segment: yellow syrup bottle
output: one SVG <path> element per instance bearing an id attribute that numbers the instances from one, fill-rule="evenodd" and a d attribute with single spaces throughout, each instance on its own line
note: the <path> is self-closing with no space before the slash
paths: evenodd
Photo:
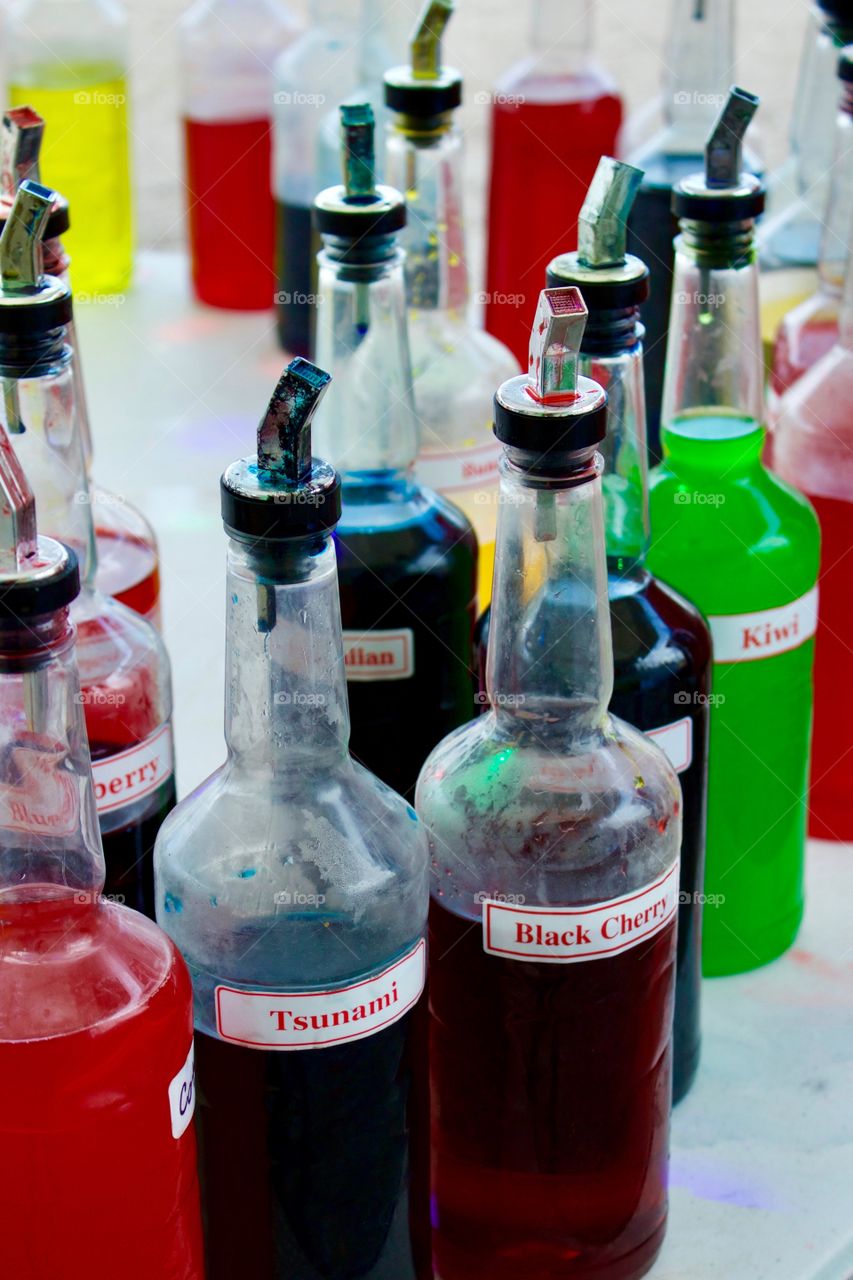
<path id="1" fill-rule="evenodd" d="M 128 134 L 127 23 L 123 8 L 113 0 L 27 0 L 7 16 L 5 32 L 9 63 L 9 96 L 13 105 L 30 105 L 45 119 L 45 136 L 41 154 L 41 179 L 68 199 L 73 224 L 63 240 L 71 259 L 71 279 L 77 301 L 96 300 L 98 295 L 121 292 L 130 282 L 132 270 L 133 230 Z"/>

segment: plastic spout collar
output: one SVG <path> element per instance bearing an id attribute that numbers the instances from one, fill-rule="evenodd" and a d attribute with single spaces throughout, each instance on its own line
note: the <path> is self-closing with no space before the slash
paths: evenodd
<path id="1" fill-rule="evenodd" d="M 331 381 L 330 375 L 304 359 L 296 358 L 285 368 L 258 428 L 257 455 L 238 460 L 229 467 L 221 478 L 221 506 L 223 521 L 230 534 L 259 542 L 305 537 L 331 530 L 341 518 L 340 478 L 331 466 L 312 455 L 311 421 Z"/>
<path id="2" fill-rule="evenodd" d="M 0 232 L 8 217 L 21 182 L 29 180 L 40 184 L 40 155 L 44 132 L 44 120 L 32 107 L 22 106 L 10 109 L 4 114 L 0 139 Z M 53 204 L 44 233 L 45 241 L 57 238 L 69 231 L 70 223 L 68 203 L 54 192 Z"/>
<path id="3" fill-rule="evenodd" d="M 680 219 L 712 223 L 741 222 L 756 218 L 764 209 L 765 191 L 758 178 L 742 171 L 742 145 L 747 128 L 759 104 L 757 96 L 733 86 L 706 143 L 704 173 L 689 176 L 673 189 L 672 211 Z"/>
<path id="4" fill-rule="evenodd" d="M 528 374 L 511 379 L 501 385 L 495 397 L 495 434 L 500 441 L 518 453 L 525 471 L 544 474 L 575 469 L 604 438 L 606 427 L 606 394 L 597 382 L 578 374 L 578 362 L 588 310 L 577 287 L 542 290 L 531 334 Z"/>
<path id="5" fill-rule="evenodd" d="M 442 37 L 454 8 L 453 0 L 427 0 L 412 37 L 409 63 L 391 68 L 384 76 L 385 104 L 402 118 L 400 126 L 429 131 L 431 123 L 436 128 L 444 127 L 443 118 L 460 106 L 462 99 L 462 76 L 456 69 L 442 65 Z"/>

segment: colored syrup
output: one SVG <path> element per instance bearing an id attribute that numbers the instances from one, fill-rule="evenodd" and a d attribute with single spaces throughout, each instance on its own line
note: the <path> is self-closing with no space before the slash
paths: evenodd
<path id="1" fill-rule="evenodd" d="M 481 921 L 456 916 L 434 901 L 430 917 L 430 1056 L 432 1111 L 434 1263 L 439 1280 L 518 1280 L 522 1277 L 625 1280 L 645 1274 L 660 1247 L 666 1223 L 671 1054 L 670 1041 L 674 922 L 648 942 L 606 959 L 564 964 L 510 961 L 484 952 Z"/>
<path id="2" fill-rule="evenodd" d="M 775 401 L 814 364 L 831 349 L 838 337 L 838 305 L 820 295 L 814 295 L 792 311 L 783 319 L 775 343 L 770 387 Z"/>
<path id="3" fill-rule="evenodd" d="M 430 1276 L 427 1213 L 427 1168 L 426 1099 L 417 1095 L 417 1078 L 424 1079 L 423 1005 L 388 1028 L 352 1044 L 298 1052 L 253 1050 L 197 1033 L 197 1071 L 202 1184 L 206 1219 L 208 1280 L 384 1280 L 409 1280 Z"/>
<path id="4" fill-rule="evenodd" d="M 414 500 L 402 507 L 395 504 L 362 505 L 344 486 L 344 516 L 336 534 L 343 631 L 370 639 L 371 631 L 410 633 L 410 673 L 402 679 L 353 679 L 354 667 L 348 664 L 348 690 L 352 729 L 349 747 L 354 757 L 411 802 L 419 771 L 431 749 L 451 730 L 468 721 L 474 713 L 474 689 L 471 668 L 471 643 L 476 605 L 477 550 L 474 535 L 453 506 L 428 491 L 415 491 Z"/>
<path id="5" fill-rule="evenodd" d="M 158 621 L 160 589 L 159 560 L 156 546 L 141 538 L 102 528 L 96 528 L 98 563 L 96 581 L 97 588 L 105 595 L 111 596 L 150 621 Z"/>
<path id="6" fill-rule="evenodd" d="M 524 82 L 496 98 L 492 113 L 492 142 L 485 322 L 487 330 L 509 347 L 525 370 L 528 365 L 530 326 L 549 261 L 557 254 L 575 247 L 577 220 L 588 186 L 602 154 L 615 154 L 622 117 L 622 103 L 600 76 L 591 73 L 568 84 L 538 77 L 529 85 Z"/>
<path id="7" fill-rule="evenodd" d="M 698 612 L 662 583 L 645 573 L 640 579 L 624 579 L 613 573 L 608 580 L 614 661 L 614 689 L 609 711 L 644 732 L 679 724 L 675 742 L 690 741 L 690 762 L 685 768 L 676 760 L 683 797 L 683 814 L 673 1050 L 673 1102 L 678 1102 L 689 1091 L 698 1068 L 701 1038 L 701 949 L 705 848 L 707 759 L 711 652 L 709 630 Z M 486 613 L 478 624 L 476 655 L 483 711 L 488 710 L 485 698 L 485 658 L 490 614 Z M 689 729 L 679 722 L 689 721 Z"/>
<path id="8" fill-rule="evenodd" d="M 275 288 L 274 259 L 274 207 L 271 189 L 271 124 L 268 118 L 244 120 L 184 121 L 186 164 L 193 285 L 197 299 L 212 306 L 237 310 L 261 310 L 273 307 Z"/>
<path id="9" fill-rule="evenodd" d="M 850 550 L 853 545 L 853 505 L 849 501 L 810 495 L 821 525 L 821 560 L 819 609 L 815 653 L 815 691 L 809 820 L 809 832 L 814 837 L 833 840 L 853 841 L 853 656 L 850 645 L 853 598 L 853 567 Z"/>
<path id="10" fill-rule="evenodd" d="M 177 1139 L 173 1137 L 168 1086 L 185 1065 L 192 1041 L 191 992 L 187 971 L 173 944 L 150 922 L 121 906 L 80 904 L 77 895 L 69 890 L 66 900 L 0 907 L 0 1139 L 5 1157 L 0 1164 L 4 1274 L 19 1280 L 117 1280 L 203 1280 L 203 1267 L 193 1124 Z"/>
<path id="11" fill-rule="evenodd" d="M 289 353 L 306 357 L 310 355 L 312 342 L 312 313 L 317 291 L 316 284 L 316 254 L 321 247 L 312 225 L 312 208 L 278 201 L 276 205 L 276 250 L 278 286 L 276 296 L 279 340 L 282 348 Z"/>
<path id="12" fill-rule="evenodd" d="M 41 157 L 41 181 L 62 193 L 72 209 L 73 226 L 62 239 L 72 260 L 71 275 L 76 296 L 119 292 L 129 285 L 132 269 L 133 235 L 127 118 L 128 86 L 122 70 L 110 63 L 72 64 L 53 63 L 29 68 L 26 80 L 9 86 L 12 106 L 29 105 L 45 118 L 46 128 Z"/>
<path id="13" fill-rule="evenodd" d="M 155 919 L 155 899 L 153 865 L 154 844 L 161 825 L 176 803 L 176 789 L 173 777 L 147 800 L 140 817 L 135 810 L 133 821 L 114 829 L 101 830 L 106 870 L 104 893 L 110 899 L 132 908 L 151 918 Z M 90 743 L 93 762 L 109 754 L 98 750 L 96 744 Z"/>

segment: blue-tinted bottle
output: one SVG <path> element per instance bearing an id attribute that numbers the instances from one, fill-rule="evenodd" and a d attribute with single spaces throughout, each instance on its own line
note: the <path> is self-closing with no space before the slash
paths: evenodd
<path id="1" fill-rule="evenodd" d="M 319 295 L 316 330 L 317 361 L 335 377 L 316 419 L 318 450 L 337 467 L 343 478 L 343 516 L 336 534 L 346 666 L 352 723 L 351 749 L 355 757 L 403 795 L 411 799 L 421 764 L 437 741 L 474 714 L 470 644 L 476 608 L 477 543 L 469 521 L 453 504 L 414 480 L 420 433 L 414 406 L 407 330 L 403 256 L 395 238 L 405 223 L 405 205 L 399 191 L 375 185 L 373 169 L 373 114 L 369 106 L 342 107 L 346 185 L 322 191 L 315 202 L 315 220 L 325 247 L 319 256 Z"/>

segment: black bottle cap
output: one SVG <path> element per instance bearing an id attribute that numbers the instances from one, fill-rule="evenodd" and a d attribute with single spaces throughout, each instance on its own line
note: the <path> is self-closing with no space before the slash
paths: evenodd
<path id="1" fill-rule="evenodd" d="M 502 384 L 495 396 L 495 434 L 502 443 L 525 455 L 524 469 L 533 472 L 553 472 L 573 465 L 573 455 L 591 453 L 606 435 L 606 394 L 599 384 L 577 373 L 578 356 L 588 313 L 582 295 L 576 287 L 541 291 L 531 337 L 529 374 L 513 378 Z"/>
<path id="2" fill-rule="evenodd" d="M 341 481 L 334 468 L 311 454 L 311 420 L 332 377 L 306 360 L 297 357 L 286 367 L 258 429 L 258 455 L 235 461 L 221 477 L 221 511 L 228 533 L 258 541 L 305 537 L 333 529 L 341 517 Z"/>
<path id="3" fill-rule="evenodd" d="M 313 213 L 314 223 L 321 234 L 351 239 L 358 243 L 369 237 L 392 235 L 406 225 L 406 207 L 402 195 L 393 188 L 377 185 L 375 181 L 374 116 L 369 104 L 345 105 L 340 108 L 342 128 L 342 149 L 344 184 L 324 190 L 315 199 Z"/>
<path id="4" fill-rule="evenodd" d="M 52 538 L 39 536 L 31 568 L 23 568 L 17 575 L 8 575 L 0 572 L 0 617 L 11 620 L 27 620 L 54 612 L 71 604 L 81 591 L 78 562 L 75 552 Z"/>
<path id="5" fill-rule="evenodd" d="M 672 211 L 680 219 L 704 222 L 738 222 L 753 219 L 763 211 L 765 203 L 765 190 L 758 177 L 741 171 L 742 139 L 759 103 L 758 97 L 734 86 L 706 143 L 704 173 L 692 175 L 677 184 L 672 193 Z"/>

